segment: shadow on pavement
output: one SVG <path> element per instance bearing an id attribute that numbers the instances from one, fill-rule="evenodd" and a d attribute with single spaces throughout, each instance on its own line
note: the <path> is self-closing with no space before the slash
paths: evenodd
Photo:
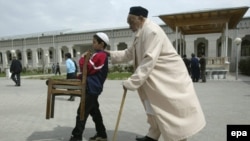
<path id="1" fill-rule="evenodd" d="M 68 141 L 71 135 L 71 131 L 74 129 L 71 127 L 67 127 L 59 126 L 53 129 L 55 130 L 52 131 L 41 131 L 33 132 L 27 139 L 27 141 Z M 123 131 L 119 131 L 117 132 L 116 141 L 126 141 L 131 140 L 129 141 L 134 141 L 136 136 L 143 136 L 131 132 Z M 83 134 L 83 141 L 88 141 L 89 138 L 95 135 L 96 132 L 94 128 L 86 128 Z M 111 141 L 112 140 L 114 131 L 112 130 L 107 130 L 108 138 L 109 141 Z"/>
<path id="2" fill-rule="evenodd" d="M 245 83 L 249 85 L 250 85 L 250 81 L 242 81 Z"/>
<path id="3" fill-rule="evenodd" d="M 13 85 L 6 85 L 6 87 L 16 87 L 14 83 Z"/>

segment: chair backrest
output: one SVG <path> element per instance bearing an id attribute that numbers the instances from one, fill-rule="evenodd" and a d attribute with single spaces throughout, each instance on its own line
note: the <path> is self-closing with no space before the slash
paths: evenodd
<path id="1" fill-rule="evenodd" d="M 82 86 L 82 94 L 81 98 L 80 111 L 80 120 L 84 120 L 85 108 L 85 101 L 86 87 L 87 71 L 87 67 L 89 59 L 90 59 L 91 53 L 89 50 L 86 55 L 85 54 L 84 58 L 85 56 L 84 61 L 82 75 L 82 84 L 81 82 Z"/>
<path id="2" fill-rule="evenodd" d="M 83 66 L 82 75 L 81 81 L 78 79 L 73 79 L 69 80 L 69 79 L 63 81 L 61 80 L 53 80 L 52 82 L 53 88 L 60 88 L 58 89 L 52 89 L 52 91 L 58 91 L 59 93 L 61 92 L 63 93 L 61 89 L 68 90 L 66 89 L 71 90 L 75 90 L 80 89 L 81 91 L 82 92 L 78 94 L 80 95 L 84 98 L 86 90 L 86 85 L 87 81 L 86 83 L 87 77 L 87 65 L 91 55 L 91 52 L 89 51 L 85 54 L 84 58 L 84 62 Z M 75 94 L 79 92 L 76 91 L 69 91 L 64 93 L 75 93 Z"/>
<path id="3" fill-rule="evenodd" d="M 86 85 L 87 73 L 87 65 L 91 55 L 91 52 L 89 51 L 88 50 L 84 57 L 84 61 L 82 73 L 82 85 L 85 86 L 86 89 Z"/>

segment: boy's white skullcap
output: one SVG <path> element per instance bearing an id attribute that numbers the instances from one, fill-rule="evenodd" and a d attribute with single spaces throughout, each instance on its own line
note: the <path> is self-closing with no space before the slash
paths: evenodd
<path id="1" fill-rule="evenodd" d="M 108 34 L 106 34 L 102 32 L 99 32 L 95 34 L 100 38 L 108 45 L 109 43 L 109 39 L 107 35 Z"/>

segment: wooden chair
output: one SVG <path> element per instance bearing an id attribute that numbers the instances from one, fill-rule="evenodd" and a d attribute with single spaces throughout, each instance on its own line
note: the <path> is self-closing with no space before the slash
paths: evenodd
<path id="1" fill-rule="evenodd" d="M 90 56 L 90 52 L 87 52 L 87 54 L 85 56 L 84 64 L 82 74 L 82 78 L 81 80 L 77 79 L 49 79 L 48 82 L 47 100 L 46 111 L 46 119 L 54 118 L 54 110 L 55 100 L 55 96 L 68 96 L 66 95 L 73 96 L 77 96 L 81 98 L 80 103 L 80 119 L 82 120 L 84 119 L 85 105 L 85 100 L 86 86 L 87 70 L 87 66 Z"/>

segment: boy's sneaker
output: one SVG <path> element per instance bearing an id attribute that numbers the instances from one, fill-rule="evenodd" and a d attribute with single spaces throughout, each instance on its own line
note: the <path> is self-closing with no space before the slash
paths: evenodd
<path id="1" fill-rule="evenodd" d="M 82 138 L 78 137 L 76 137 L 72 135 L 69 141 L 82 141 Z"/>
<path id="2" fill-rule="evenodd" d="M 94 136 L 90 138 L 89 137 L 89 141 L 107 141 L 107 137 L 101 137 L 97 135 Z"/>

